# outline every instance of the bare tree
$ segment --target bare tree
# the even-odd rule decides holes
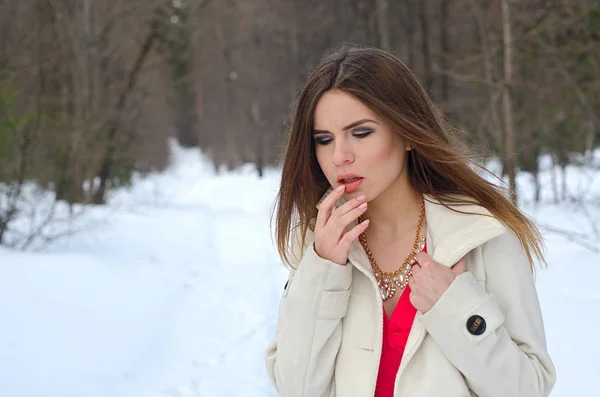
[[[432,62],[430,37],[429,20],[429,16],[427,8],[428,1],[419,1],[419,18],[421,34],[421,47],[423,59],[423,73],[425,81],[425,86],[428,91],[431,91],[433,87]]]
[[[440,42],[441,47],[440,62],[441,70],[448,70],[448,59],[450,52],[449,41],[450,43],[449,18],[449,8],[452,0],[440,0]],[[445,74],[441,74],[441,100],[445,105],[449,98],[449,77]]]
[[[174,135],[185,147],[198,145],[219,170],[253,162],[259,174],[278,162],[282,139],[293,98],[309,70],[326,50],[342,42],[380,46],[396,53],[420,77],[435,100],[442,101],[444,109],[459,127],[469,132],[470,143],[501,159],[515,195],[516,170],[530,171],[536,179],[538,155],[551,152],[563,168],[584,152],[589,156],[598,144],[600,101],[597,96],[600,59],[600,7],[595,0],[529,0],[514,2],[507,0],[407,0],[403,1],[329,0],[310,2],[298,0],[134,0],[116,4],[107,0],[0,0],[0,85],[9,75],[18,92],[10,114],[29,115],[37,121],[27,148],[28,168],[25,178],[56,193],[57,197],[68,202],[104,202],[110,190],[128,182],[133,173],[163,168],[168,162],[167,138]],[[1,164],[18,164],[22,151],[13,144]]]
[[[501,0],[502,12],[503,37],[504,53],[504,62],[503,101],[503,116],[505,133],[506,161],[506,165],[512,201],[517,202],[516,180],[515,141],[515,136],[513,118],[512,85],[512,81],[513,44],[512,40],[510,10],[508,0]]]
[[[491,131],[490,137],[494,140],[495,144],[494,146],[500,149],[500,158],[502,161],[503,169],[502,173],[504,173],[506,166],[506,153],[504,141],[504,135],[498,111],[498,101],[500,97],[500,90],[496,75],[494,66],[496,62],[492,46],[491,46],[487,27],[484,14],[480,4],[479,0],[471,0],[474,19],[481,47],[481,53],[483,57],[483,65],[486,89],[488,93],[488,99],[489,103],[485,112],[482,112],[483,121]]]
[[[377,0],[376,2],[378,27],[380,42],[380,47],[386,50],[390,50],[390,34],[388,24],[388,0]]]

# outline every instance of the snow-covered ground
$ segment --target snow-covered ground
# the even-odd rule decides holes
[[[134,180],[133,187],[115,192],[106,207],[90,209],[76,221],[83,226],[76,234],[55,241],[39,252],[17,252],[0,247],[0,397],[176,397],[273,396],[264,368],[263,350],[275,331],[276,312],[286,273],[272,244],[269,219],[278,182],[276,170],[259,180],[252,167],[218,176],[197,151],[175,149],[173,164],[166,172]],[[528,202],[532,192],[527,174],[519,180],[524,208],[546,229],[549,268],[538,273],[537,283],[545,317],[549,348],[558,370],[558,380],[552,397],[599,396],[600,352],[600,256],[583,247],[587,244],[600,248],[599,237],[574,242],[550,229],[570,230],[591,236],[600,224],[600,204],[545,204],[536,208]],[[569,171],[569,189],[579,197],[584,195],[587,200],[600,196],[600,174],[571,167]],[[552,197],[548,171],[543,174],[545,201]]]

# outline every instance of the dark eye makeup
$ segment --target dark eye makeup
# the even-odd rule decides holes
[[[371,129],[368,129],[364,128],[362,129],[357,129],[353,131],[353,135],[356,137],[361,138],[363,138],[369,135],[375,130]]]
[[[354,130],[353,129],[352,134],[353,136],[360,139],[365,137],[371,134],[375,130],[368,128],[358,128]],[[314,139],[316,144],[322,145],[326,145],[330,143],[333,139],[331,137],[327,136],[316,136]]]

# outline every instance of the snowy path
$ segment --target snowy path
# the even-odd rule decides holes
[[[181,164],[169,174],[158,176],[114,197],[112,208],[92,210],[86,217],[95,226],[66,239],[55,242],[43,253],[17,253],[0,248],[0,397],[46,397],[219,396],[238,395],[267,396],[270,392],[263,361],[263,353],[273,328],[276,308],[285,275],[270,241],[268,218],[274,195],[274,177],[260,182],[250,190],[244,172],[222,178],[207,177],[206,166],[198,164],[196,152],[178,159]]]
[[[0,373],[13,375],[0,377],[0,396],[135,396],[167,395],[180,396],[235,395],[239,393],[241,383],[250,395],[266,395],[267,383],[257,363],[267,339],[265,324],[270,286],[266,266],[277,263],[271,252],[255,250],[244,256],[244,250],[262,245],[259,240],[268,242],[267,225],[254,215],[242,212],[185,211],[168,209],[154,209],[151,217],[139,210],[137,214],[126,213],[118,216],[118,227],[107,227],[92,239],[88,236],[75,236],[63,253],[59,247],[53,247],[57,252],[42,254],[16,254],[1,250],[0,283],[0,317],[3,325],[0,331]]]

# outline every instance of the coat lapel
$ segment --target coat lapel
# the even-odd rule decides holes
[[[427,253],[437,262],[448,267],[452,266],[473,249],[502,234],[506,231],[505,226],[491,215],[486,209],[475,205],[455,206],[451,208],[470,214],[459,213],[443,206],[432,197],[426,196],[425,208],[427,223]],[[408,339],[396,379],[398,379],[422,343],[427,333],[420,320],[424,313],[417,311]]]

